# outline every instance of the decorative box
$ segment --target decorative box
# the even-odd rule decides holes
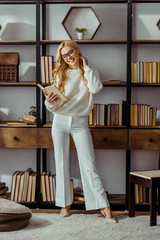
[[[7,52],[1,52],[0,55],[0,82],[18,82],[19,72],[19,53],[10,52],[6,53]]]

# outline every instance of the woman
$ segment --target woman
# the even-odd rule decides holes
[[[88,117],[93,107],[93,94],[98,93],[103,87],[98,73],[95,69],[91,69],[88,65],[87,59],[82,54],[79,47],[75,41],[68,40],[61,43],[58,49],[56,60],[56,67],[53,72],[54,76],[54,81],[59,90],[68,98],[68,101],[64,103],[60,102],[56,102],[58,96],[52,93],[48,95],[44,90],[44,94],[46,98],[45,103],[47,109],[55,114],[52,126],[52,136],[54,144],[54,149],[56,168],[56,206],[62,207],[60,214],[63,217],[69,216],[69,210],[72,203],[69,168],[69,134],[71,134],[75,144],[77,151],[85,200],[86,210],[101,209],[100,211],[107,220],[107,221],[116,223],[116,221],[112,214],[108,200],[99,175],[95,165],[95,158],[92,140],[88,126]]]

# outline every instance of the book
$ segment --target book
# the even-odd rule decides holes
[[[52,74],[53,70],[53,56],[48,56],[49,72],[49,82],[52,83],[53,73]]]
[[[85,201],[84,195],[83,188],[78,188],[80,187],[74,189],[74,200],[81,201]]]
[[[101,80],[102,84],[118,84],[122,82],[119,80],[114,79],[111,79],[107,80]]]
[[[45,72],[45,82],[48,83],[49,83],[49,65],[48,56],[44,56],[44,60]]]
[[[44,83],[51,83],[52,81],[52,74],[54,66],[53,61],[53,56],[42,56],[40,57],[41,73],[41,82]]]
[[[50,94],[52,91],[53,93],[58,95],[58,99],[55,101],[60,102],[64,102],[68,101],[68,99],[63,93],[58,90],[58,89],[54,84],[44,87],[40,84],[37,84],[37,86],[48,94]]]
[[[31,121],[19,118],[20,122],[24,123],[21,125],[25,124],[23,125],[35,125],[37,123],[32,121]]]
[[[42,56],[40,57],[41,71],[41,82],[44,83],[45,83],[45,69],[44,60],[44,56]]]
[[[33,176],[34,172],[31,172],[30,176],[29,174],[28,184],[28,188],[26,201],[29,202],[31,201],[31,197],[32,185]]]
[[[75,195],[79,195],[84,196],[83,188],[78,187],[74,189],[74,193]]]
[[[8,195],[6,193],[1,195],[0,194],[0,198],[7,199],[8,199]]]
[[[42,172],[41,175],[41,186],[42,194],[42,198],[43,202],[46,202],[47,200],[46,192],[45,181],[45,176],[46,172]]]
[[[74,199],[74,192],[73,183],[73,179],[70,179],[71,192],[72,198],[72,202]]]
[[[55,173],[52,177],[53,187],[53,194],[55,200],[56,194],[56,175]]]
[[[8,191],[8,187],[4,187],[0,189],[0,195],[1,195],[7,192]]]
[[[74,200],[81,201],[85,201],[85,198],[82,196],[76,196],[75,195]]]
[[[32,177],[32,183],[31,196],[31,202],[35,202],[36,186],[36,182],[37,174],[36,172],[33,172]]]
[[[14,201],[18,201],[19,190],[20,184],[20,178],[23,173],[24,172],[20,171],[19,172],[17,175],[16,185],[15,190]]]
[[[12,180],[11,189],[11,198],[12,202],[14,199],[15,189],[16,185],[17,175],[19,172],[20,171],[15,171],[12,176]]]
[[[0,182],[0,189],[4,187],[5,187],[6,183],[4,182]]]
[[[53,186],[53,178],[52,180],[53,176],[49,176],[49,181],[50,195],[50,201],[54,202],[52,201],[54,201],[54,197]]]
[[[45,175],[45,181],[46,193],[47,201],[51,201],[50,194],[50,188],[49,179],[50,173],[48,170]]]
[[[11,121],[6,123],[8,124],[6,125],[27,125],[27,123],[19,121]]]
[[[27,122],[25,123],[30,123],[35,124],[36,122],[36,117],[31,115],[24,115],[24,118],[21,120]]]
[[[18,201],[22,201],[22,195],[23,191],[24,181],[25,172],[23,172],[20,177],[20,183],[19,188]]]
[[[28,186],[29,176],[32,172],[32,170],[33,169],[29,168],[25,171],[24,176],[24,181],[23,188],[22,197],[22,201],[26,201],[27,200],[27,196]]]

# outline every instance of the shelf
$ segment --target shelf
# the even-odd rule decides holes
[[[132,0],[133,3],[160,3],[160,0]]]
[[[128,84],[124,81],[114,80],[102,80],[102,83],[104,87],[126,87],[127,85]]]
[[[127,83],[125,81],[121,82],[123,81],[117,82],[116,83],[113,79],[113,81],[101,80],[102,83],[104,87],[126,87]],[[41,83],[41,85],[46,86],[50,85],[46,83]]]
[[[158,84],[148,83],[147,84],[141,83],[131,83],[131,86],[134,87],[160,87],[160,84],[156,83]]]
[[[0,0],[0,4],[36,4],[36,0],[7,0],[3,1],[5,0]]]
[[[36,82],[0,82],[0,87],[3,87],[1,86],[6,87],[12,87],[10,86],[15,87],[27,87],[25,86],[29,87],[33,87],[36,86]]]
[[[127,44],[127,41],[125,40],[73,40],[75,41],[79,44]],[[42,45],[46,45],[46,44],[50,45],[54,44],[55,46],[55,44],[59,45],[62,42],[66,40],[42,40],[41,43]]]
[[[125,198],[126,200],[125,194],[108,194],[108,199],[111,205],[125,205]],[[44,207],[49,207],[56,208],[55,203],[53,202],[41,202],[41,205]],[[73,203],[73,205],[71,205],[71,209],[74,208],[74,205],[84,205],[85,203],[84,201],[80,201],[74,200]]]
[[[24,125],[20,123],[19,125],[18,122],[19,121],[10,121],[11,122],[8,124],[6,123],[9,122],[9,121],[1,121],[0,123],[0,127],[15,128],[22,128],[20,127],[24,128],[28,127],[26,128],[35,128],[36,126],[36,124],[29,124],[25,125],[24,123]],[[14,124],[11,124],[12,123]]]
[[[160,40],[132,40],[132,42],[130,43],[135,44],[160,44]]]
[[[126,3],[129,1],[125,0],[77,0],[76,3],[91,3],[89,4],[95,3],[99,3],[97,4],[104,3]],[[48,3],[62,3],[60,4],[64,3],[66,4],[69,3],[74,3],[75,5],[75,1],[71,0],[43,0],[43,2]]]
[[[99,125],[97,126],[91,125],[90,124],[89,129],[98,129],[109,128],[113,128],[113,129],[117,128],[121,129],[121,128],[125,129],[127,127],[125,126],[103,126]],[[49,128],[52,127],[52,122],[50,121],[46,123],[42,126],[45,128]]]
[[[93,125],[89,125],[89,129],[104,129],[108,128],[109,129],[126,129],[126,126],[114,126],[112,125],[108,126],[104,125],[106,126],[96,125],[97,126]]]
[[[36,41],[34,40],[0,40],[0,45],[36,45]]]
[[[159,125],[153,126],[148,126],[150,127],[144,126],[132,126],[129,128],[134,129],[148,129],[146,130],[151,129],[160,129],[160,123]]]

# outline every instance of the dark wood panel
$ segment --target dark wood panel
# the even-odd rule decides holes
[[[126,149],[127,147],[127,130],[125,129],[91,129],[91,133],[93,140],[94,148],[99,149]],[[42,129],[38,129],[38,148],[53,148],[53,146],[51,134],[51,129],[49,128],[40,128]],[[71,148],[75,148],[72,138],[71,139]]]
[[[142,130],[138,129],[136,130],[134,129],[129,131],[129,149],[134,150],[134,149],[151,150],[160,150],[160,130]]]
[[[127,129],[93,129],[95,130],[91,130],[92,138],[93,138],[94,148],[99,149],[126,149],[127,147]]]
[[[0,147],[3,148],[37,148],[37,129],[29,128],[0,128]]]
[[[44,148],[48,149],[49,148],[53,148],[53,143],[51,133],[51,128],[39,128],[37,134],[37,142],[38,148]]]

